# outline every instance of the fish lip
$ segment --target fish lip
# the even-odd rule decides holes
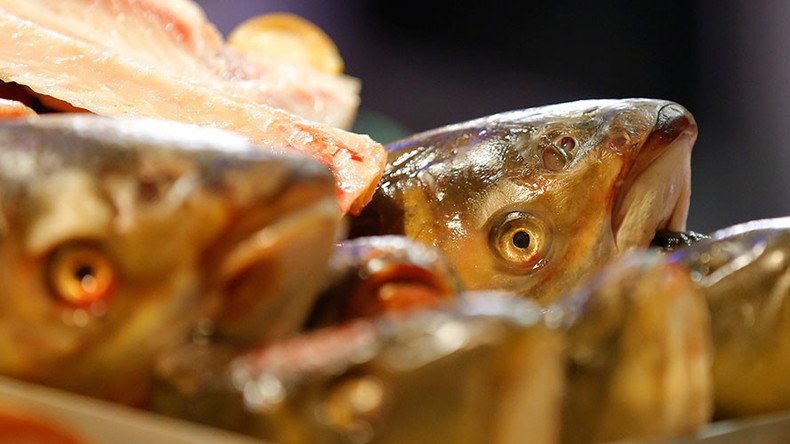
[[[692,115],[681,106],[670,102],[662,105],[658,110],[655,125],[639,148],[632,166],[628,170],[617,193],[612,212],[612,232],[617,250],[621,252],[639,248],[646,248],[657,230],[685,231],[690,195],[690,153],[697,136],[697,125]]]

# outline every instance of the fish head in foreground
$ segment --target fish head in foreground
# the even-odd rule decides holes
[[[627,253],[612,261],[573,292],[551,304],[546,311],[567,326],[566,376],[567,386],[563,408],[562,443],[610,442],[638,438],[670,438],[692,433],[710,420],[713,408],[713,397],[710,370],[713,353],[708,312],[703,295],[693,282],[686,268],[676,262],[668,261],[663,253],[652,249]]]
[[[711,237],[672,254],[672,260],[687,267],[691,276],[704,295],[710,312],[713,340],[715,351],[713,370],[716,415],[720,417],[732,417],[761,414],[790,409],[790,389],[786,381],[790,368],[790,217],[749,222],[717,231]]]
[[[684,229],[690,190],[690,152],[697,133],[695,119],[681,106],[671,102],[647,99],[589,100],[504,113],[427,132],[390,145],[389,162],[381,185],[371,204],[354,223],[353,233],[401,233],[442,249],[466,286],[471,289],[500,288],[547,301],[563,293],[584,277],[593,266],[619,252],[647,246],[657,229]]]
[[[302,322],[320,282],[320,272],[313,277],[294,276],[294,265],[321,270],[332,249],[338,219],[331,175],[323,167],[301,156],[267,153],[252,148],[245,140],[223,132],[158,121],[106,119],[94,116],[57,116],[4,122],[0,128],[0,373],[127,403],[142,402],[156,355],[183,340],[198,325],[208,325],[221,340],[240,344],[290,332]]]
[[[222,350],[201,353],[199,349],[181,359],[183,372],[167,374],[154,398],[154,408],[164,413],[248,433],[273,442],[480,443],[556,443],[563,379],[562,332],[544,322],[541,308],[536,303],[511,296],[486,293],[477,297],[465,295],[460,303],[372,319],[355,319],[268,344],[232,360],[230,364],[217,366],[199,356],[216,357]]]

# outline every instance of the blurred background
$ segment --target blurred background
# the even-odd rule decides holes
[[[498,112],[586,98],[652,97],[678,101],[696,116],[701,132],[692,157],[692,199],[688,228],[703,232],[751,219],[790,215],[790,21],[790,2],[779,0],[749,1],[579,1],[531,2],[527,1],[325,0],[198,0],[217,27],[226,34],[246,18],[269,12],[295,12],[320,26],[336,43],[345,62],[347,73],[362,80],[362,103],[357,129],[367,131],[384,144],[402,135]]]

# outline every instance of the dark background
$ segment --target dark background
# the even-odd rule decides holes
[[[319,25],[335,41],[346,63],[346,72],[363,80],[360,122],[366,130],[376,123],[396,122],[403,127],[371,134],[386,143],[399,131],[415,132],[492,113],[585,98],[653,97],[674,100],[686,106],[696,117],[701,132],[692,157],[692,201],[688,227],[702,232],[752,219],[790,215],[790,3],[782,0],[766,1],[530,1],[304,0],[199,0],[210,18],[224,34],[245,19],[266,12],[284,11],[296,13]]]

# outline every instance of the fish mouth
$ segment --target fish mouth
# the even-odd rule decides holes
[[[640,148],[633,165],[626,174],[622,181],[613,210],[612,230],[616,247],[620,252],[648,247],[658,230],[685,231],[690,197],[690,161],[692,148],[697,136],[697,126],[691,114],[679,105],[671,103],[662,105],[657,114],[656,124]]]

